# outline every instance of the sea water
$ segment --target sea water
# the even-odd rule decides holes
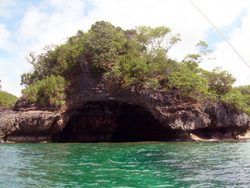
[[[250,187],[250,141],[236,141],[234,142],[213,142],[209,143],[205,142],[201,143],[195,142],[157,143],[98,143],[94,144],[74,143],[42,144],[0,144],[0,187],[7,187],[5,188],[18,187],[24,188],[33,187],[125,187],[211,187]]]

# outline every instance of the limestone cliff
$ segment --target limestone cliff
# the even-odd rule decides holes
[[[114,93],[110,93],[107,88],[89,73],[86,72],[80,76],[76,77],[72,84],[72,92],[66,105],[56,109],[46,108],[42,109],[24,101],[19,101],[14,110],[6,109],[0,111],[0,134],[2,142],[8,141],[19,142],[96,142],[111,141],[115,142],[124,141],[167,141],[179,139],[191,139],[190,133],[195,134],[203,138],[235,138],[239,135],[243,135],[249,129],[250,121],[249,116],[241,111],[234,111],[221,105],[192,103],[183,103],[177,102],[172,94],[166,94],[166,92],[145,90],[125,90]]]

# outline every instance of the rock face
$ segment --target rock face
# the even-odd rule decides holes
[[[47,111],[30,111],[24,112],[9,110],[4,111],[0,112],[0,134],[1,140],[7,139],[7,140],[15,142],[36,142],[49,141],[52,135],[56,133],[62,129],[63,124],[64,120],[60,113],[51,112]]]
[[[24,101],[19,101],[14,110],[0,110],[0,135],[2,142],[8,141],[13,142],[101,142],[110,141],[114,142],[131,141],[167,141],[179,139],[191,139],[190,133],[195,134],[202,138],[236,138],[237,135],[242,135],[249,129],[250,119],[248,115],[240,111],[233,111],[225,107],[216,105],[207,105],[201,110],[200,104],[185,104],[176,102],[173,95],[158,91],[152,92],[148,90],[128,90],[110,94],[104,85],[100,84],[97,79],[93,77],[87,71],[73,80],[72,88],[74,91],[66,105],[58,109],[46,109],[42,110]]]
[[[93,142],[100,141],[98,142],[110,141],[114,142],[131,141],[154,140],[168,140],[172,139],[173,135],[169,134],[171,131],[162,126],[157,119],[154,118],[151,113],[142,108],[138,106],[125,104],[126,103],[119,103],[115,101],[111,101],[107,102],[92,102],[85,104],[82,108],[71,111],[71,117],[63,130],[53,137],[52,141],[63,142]]]

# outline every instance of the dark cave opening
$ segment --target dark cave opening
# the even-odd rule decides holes
[[[52,141],[57,142],[128,142],[151,141],[170,141],[176,139],[176,134],[173,130],[163,127],[157,119],[149,112],[143,108],[137,105],[132,105],[113,101],[107,102],[95,102],[87,103],[80,108],[79,109],[75,109],[69,112],[73,114],[65,127],[61,132],[56,135],[52,136]]]

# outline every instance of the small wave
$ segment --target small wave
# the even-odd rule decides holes
[[[136,153],[139,153],[147,151],[144,149],[139,149]]]
[[[159,154],[148,153],[145,155],[149,157],[150,156],[155,156]]]
[[[86,165],[95,166],[102,166],[100,164],[88,162],[89,163],[81,163],[78,165],[83,166],[88,166]]]
[[[114,161],[110,159],[108,161],[112,162],[110,163],[119,164],[126,164],[126,162],[122,162]]]
[[[125,165],[125,167],[137,167],[137,165]]]
[[[177,161],[175,160],[158,160],[160,161],[155,161],[155,163],[175,163]]]

